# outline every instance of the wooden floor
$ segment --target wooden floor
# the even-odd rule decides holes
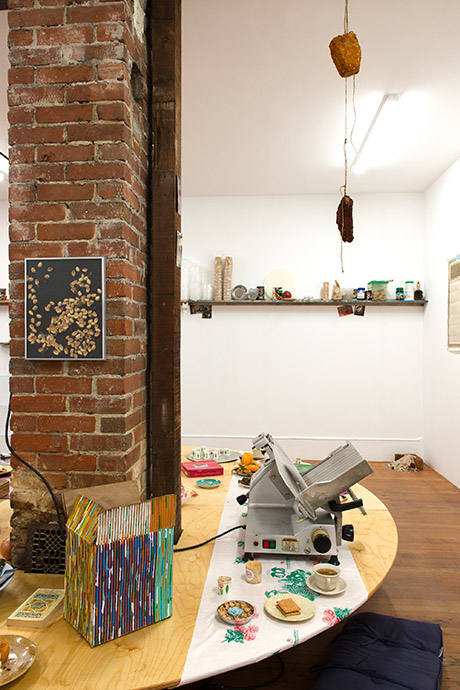
[[[444,666],[442,690],[459,690],[460,683],[460,490],[426,466],[422,472],[413,473],[393,472],[383,463],[371,463],[375,473],[361,483],[382,500],[391,512],[398,528],[399,546],[396,561],[386,580],[360,611],[371,611],[393,616],[440,623],[444,636]],[[286,668],[283,677],[270,687],[274,690],[309,690],[313,685],[316,675],[309,668],[324,661],[331,640],[341,628],[341,624],[311,640],[282,653]],[[242,688],[266,681],[275,676],[279,667],[275,657],[257,664],[210,679],[210,683]],[[188,690],[204,690],[210,685],[208,680],[187,685]]]

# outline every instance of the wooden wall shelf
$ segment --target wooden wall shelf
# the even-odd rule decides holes
[[[212,318],[212,311],[213,307],[250,307],[254,308],[261,307],[287,308],[298,307],[327,307],[352,306],[363,305],[367,307],[395,307],[400,308],[423,307],[427,304],[427,300],[416,300],[412,301],[392,300],[379,301],[363,300],[341,301],[330,300],[326,301],[322,300],[313,300],[309,301],[299,300],[280,301],[260,300],[238,300],[222,301],[201,300],[197,301],[188,301],[191,314],[201,313],[202,318]]]

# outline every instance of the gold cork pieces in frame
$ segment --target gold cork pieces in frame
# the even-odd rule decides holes
[[[25,293],[26,359],[92,359],[101,360],[105,359],[105,259],[102,257],[80,258],[25,258]]]

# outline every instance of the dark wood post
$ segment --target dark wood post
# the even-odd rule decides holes
[[[180,270],[177,248],[180,231],[181,91],[181,0],[155,0],[150,3],[151,45],[151,109],[153,124],[151,179],[151,215],[150,338],[149,407],[150,429],[149,437],[150,477],[150,496],[174,493],[177,497],[176,537],[180,534],[181,436],[180,381]]]

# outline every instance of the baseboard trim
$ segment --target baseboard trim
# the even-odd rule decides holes
[[[299,457],[312,460],[320,460],[337,447],[349,440],[367,460],[388,462],[394,460],[394,453],[415,453],[423,457],[423,441],[421,437],[411,438],[345,437],[314,437],[286,436],[274,435],[276,439],[287,453],[293,457]],[[240,450],[249,450],[252,446],[252,437],[241,435],[229,435],[223,436],[215,434],[200,435],[196,434],[183,434],[182,441],[183,445],[189,445],[193,446],[206,445],[212,447],[229,447]]]

